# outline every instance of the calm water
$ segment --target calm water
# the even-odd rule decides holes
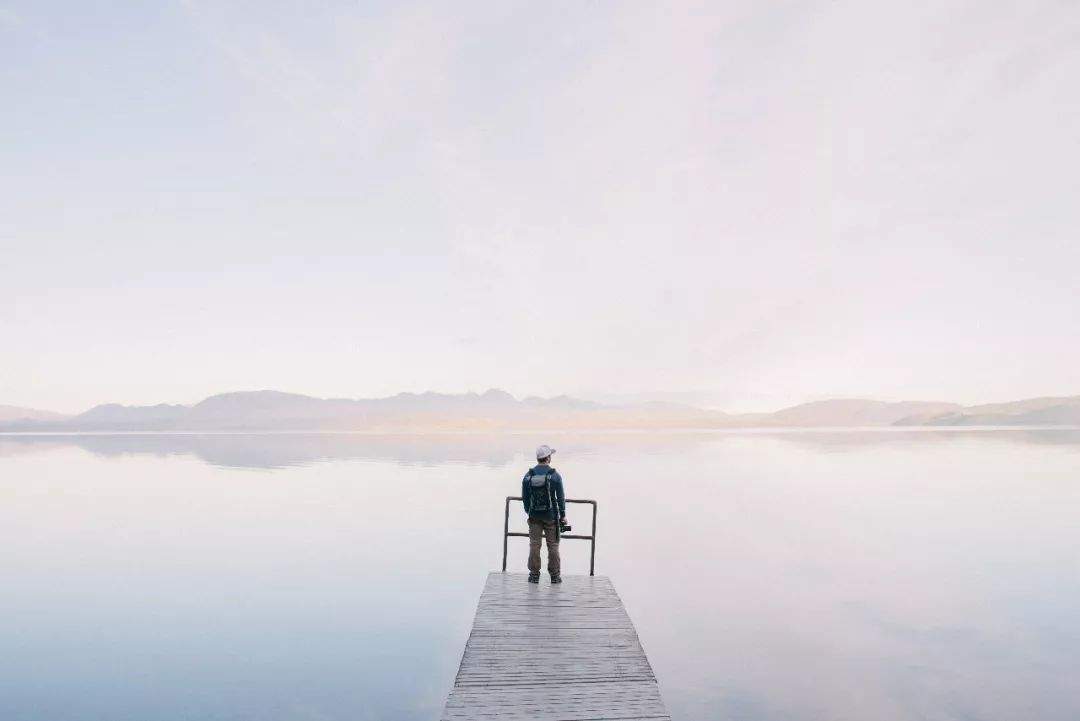
[[[502,497],[515,493],[531,447],[544,440],[554,445],[570,496],[600,500],[598,571],[612,577],[637,627],[676,719],[1076,721],[1080,709],[1080,431],[972,431],[684,434],[680,435],[383,437],[352,435],[0,437],[0,718],[6,720],[436,720],[457,666],[485,574],[500,564]],[[564,543],[565,572],[587,571],[587,543]],[[524,541],[512,538],[512,567],[524,564]],[[585,512],[574,508],[570,520],[587,528]]]

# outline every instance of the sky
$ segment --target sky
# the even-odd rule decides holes
[[[980,402],[1080,393],[1080,247],[1080,4],[1062,2],[367,3],[363,2],[0,2],[0,403],[76,413],[98,403],[190,403],[220,391],[271,388],[328,397],[370,397],[405,391],[506,389],[512,393],[617,398],[675,397],[727,410],[763,410],[833,396]]]

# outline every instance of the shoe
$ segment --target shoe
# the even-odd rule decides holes
[[[533,584],[539,583],[539,573],[530,573],[528,577],[528,582]]]
[[[551,583],[554,584],[558,584],[562,583],[561,575],[556,574],[551,576]]]

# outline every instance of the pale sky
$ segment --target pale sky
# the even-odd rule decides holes
[[[490,3],[224,2],[0,2],[0,403],[75,412],[101,402],[193,402],[217,391],[270,388],[334,397],[503,388],[517,395],[682,393],[730,410],[760,410],[833,395],[975,402],[1080,392],[1080,4],[1066,2]]]

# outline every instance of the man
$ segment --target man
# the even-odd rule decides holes
[[[536,449],[537,465],[527,472],[522,481],[522,497],[528,519],[530,546],[528,565],[530,583],[538,583],[541,565],[540,550],[542,538],[546,537],[548,556],[548,570],[553,584],[561,583],[561,567],[559,549],[559,528],[555,523],[565,523],[565,502],[562,478],[556,470],[550,466],[551,455],[556,451],[544,444]]]

